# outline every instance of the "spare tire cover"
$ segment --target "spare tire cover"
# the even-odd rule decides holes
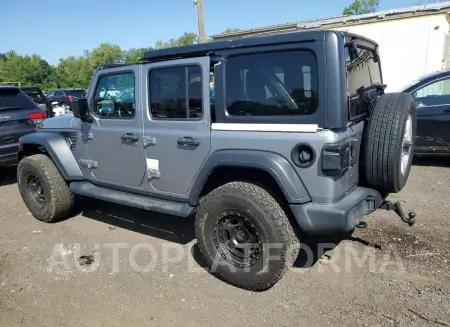
[[[414,102],[410,94],[404,93],[388,93],[380,96],[377,100],[368,120],[364,135],[362,147],[362,174],[365,180],[365,184],[383,193],[397,193],[404,187],[408,179],[412,163],[414,151],[414,142],[416,134],[416,110]]]

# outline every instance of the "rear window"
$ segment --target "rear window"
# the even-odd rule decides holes
[[[352,58],[351,53],[351,46],[350,44],[346,46],[346,66],[347,70],[348,92],[349,97],[357,94],[358,89],[370,87],[372,85],[377,84],[381,84],[382,81],[379,63],[374,60],[375,56],[375,50],[358,47],[358,54],[357,58]]]
[[[75,97],[79,97],[82,98],[86,96],[86,91],[84,90],[67,90],[66,89],[65,94],[68,95]]]
[[[226,70],[227,110],[230,115],[239,116],[263,116],[296,115],[308,115],[315,112],[318,102],[318,95],[317,62],[313,53],[305,50],[250,54],[229,57],[227,61]]]
[[[0,110],[12,109],[31,108],[35,108],[36,105],[31,98],[17,88],[6,88],[4,89],[0,88]]]
[[[26,94],[35,102],[39,104],[45,104],[46,102],[45,96],[43,94],[39,89],[22,89],[22,91]]]

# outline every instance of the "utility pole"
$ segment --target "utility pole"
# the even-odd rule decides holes
[[[197,10],[198,26],[199,38],[199,42],[202,43],[206,42],[206,34],[204,24],[204,15],[203,4],[203,0],[193,0],[193,1],[196,6]]]

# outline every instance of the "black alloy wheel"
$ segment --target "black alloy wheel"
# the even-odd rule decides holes
[[[213,229],[213,237],[216,248],[223,258],[236,267],[244,268],[248,268],[254,265],[261,257],[263,248],[263,244],[256,226],[251,222],[250,218],[240,212],[232,211],[226,211],[219,216],[218,220]]]
[[[38,207],[43,208],[45,207],[46,203],[45,193],[42,185],[38,177],[32,172],[28,172],[28,175],[26,179],[26,188],[30,198],[31,198]]]

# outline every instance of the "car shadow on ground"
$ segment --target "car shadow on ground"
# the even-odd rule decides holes
[[[299,254],[293,265],[294,268],[303,269],[313,268],[322,258],[326,260],[332,259],[327,253],[327,252],[331,251],[337,247],[341,242],[346,241],[354,242],[377,249],[381,249],[381,246],[376,243],[373,243],[358,237],[354,236],[353,231],[344,234],[324,235],[300,235],[301,242]],[[208,266],[201,254],[198,244],[196,243],[192,248],[192,256],[199,266],[209,272]],[[214,277],[223,282],[229,284],[228,282],[219,276],[213,274]]]
[[[133,208],[105,202],[88,199],[84,199],[80,205],[82,209],[81,215],[88,218],[110,225],[109,229],[121,228],[153,237],[183,245],[195,240],[194,217],[182,218]],[[293,265],[297,268],[309,268],[315,265],[324,254],[340,244],[344,240],[353,238],[348,234],[340,235],[322,236],[300,235],[301,243],[301,248],[297,259]],[[201,254],[197,242],[192,246],[191,253],[195,261],[202,267],[206,268],[206,264]],[[362,239],[360,243],[365,243]]]
[[[321,258],[330,259],[330,257],[327,252],[331,251],[337,247],[342,241],[348,241],[358,243],[368,247],[372,247],[376,249],[382,248],[377,244],[368,241],[355,236],[353,230],[347,233],[324,235],[310,235],[304,234],[300,236],[301,241],[301,245],[298,257],[294,263],[294,267],[307,269],[313,267]]]
[[[115,204],[99,201],[89,199],[85,199],[81,205],[82,209],[82,216],[110,225],[109,229],[121,228],[167,241],[185,245],[195,240],[194,217],[183,218],[137,209]],[[294,263],[295,268],[307,269],[313,267],[322,258],[328,258],[327,253],[335,248],[343,241],[357,242],[365,246],[379,248],[378,244],[373,244],[363,239],[353,236],[352,231],[344,234],[322,235],[324,236],[303,234],[299,235],[301,242],[301,247],[297,258]],[[208,270],[207,265],[201,254],[197,242],[191,247],[191,255],[198,265]]]
[[[305,269],[313,267],[322,257],[326,256],[326,252],[332,250],[340,244],[343,239],[338,236],[332,237],[318,237],[308,236],[308,239],[303,239],[300,246],[300,250],[298,256],[293,265],[296,268],[300,268]],[[207,265],[201,254],[200,250],[197,243],[192,247],[192,255],[194,259],[199,265],[207,270]]]
[[[17,178],[16,174],[17,170],[16,167],[1,167],[0,170],[0,187],[3,186],[5,186],[13,184],[17,182]]]
[[[107,202],[100,201],[92,199],[82,199],[77,210],[71,215],[67,219],[80,214],[85,217],[107,224],[111,230],[120,228],[183,245],[187,244],[195,240],[194,217],[182,218],[138,209]],[[352,236],[352,233],[322,236],[302,234],[302,232],[299,236],[301,240],[301,247],[297,258],[294,263],[295,268],[307,269],[313,267],[322,258],[327,258],[327,252],[332,250],[336,247],[343,241],[347,240],[378,248],[378,244],[373,244],[357,237]],[[9,167],[0,171],[0,186],[8,185],[16,183],[16,167]],[[207,265],[201,254],[197,242],[192,247],[192,255],[197,264],[207,270]],[[446,162],[438,158],[421,158],[413,164],[433,165],[437,165],[441,164],[446,166]]]
[[[125,229],[164,240],[180,244],[186,244],[190,242],[195,238],[193,217],[183,218],[137,209],[116,204],[88,199],[84,199],[80,205],[82,209],[81,215],[87,218],[93,219],[110,225],[109,229],[121,228]]]
[[[429,166],[442,167],[446,167],[450,168],[450,157],[442,156],[431,156],[429,157],[414,157],[413,161],[413,165],[418,166]]]

